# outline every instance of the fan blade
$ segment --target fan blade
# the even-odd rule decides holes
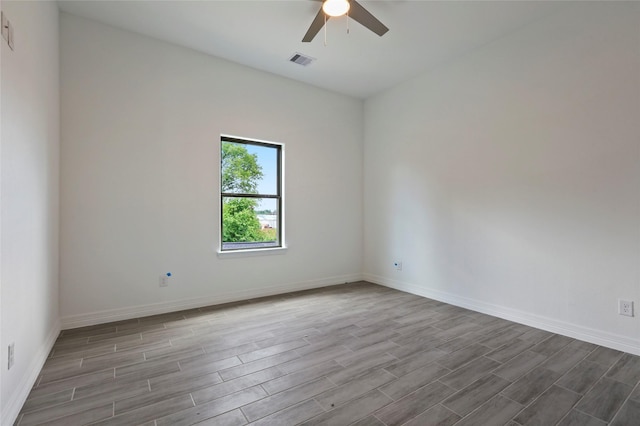
[[[373,32],[380,36],[384,35],[389,29],[376,18],[355,0],[350,0],[350,6],[349,16],[353,19]]]
[[[325,15],[321,7],[316,16],[302,40],[302,42],[311,42],[316,35],[321,30],[325,23]],[[326,16],[326,21],[331,17]]]

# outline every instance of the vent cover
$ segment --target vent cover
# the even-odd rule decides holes
[[[295,53],[290,59],[289,57],[289,61],[303,66],[307,66],[312,63],[316,59],[311,57],[304,55],[300,53]]]

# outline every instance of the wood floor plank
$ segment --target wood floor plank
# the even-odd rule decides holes
[[[534,425],[550,425],[555,424],[563,418],[572,408],[576,402],[580,399],[580,395],[557,386],[553,386],[540,397],[532,404],[516,416],[514,420],[521,425],[525,426]]]
[[[506,344],[512,341],[524,333],[520,330],[510,327],[506,329],[487,338],[479,341],[480,344],[496,349],[501,347]]]
[[[534,344],[526,340],[518,338],[513,341],[502,346],[485,355],[487,357],[501,363],[508,361],[514,357],[520,354],[526,350],[532,347]]]
[[[543,341],[534,346],[531,350],[533,352],[539,353],[548,357],[552,356],[561,349],[573,341],[574,339],[568,337],[555,334]]]
[[[117,415],[172,397],[190,393],[219,383],[222,381],[217,373],[204,375],[195,377],[189,377],[169,382],[165,382],[164,386],[148,386],[152,389],[128,397],[124,394],[114,396],[115,402],[114,412]]]
[[[388,351],[389,354],[394,356],[399,359],[403,359],[416,354],[430,350],[438,349],[442,351],[448,352],[438,347],[439,344],[443,343],[443,341],[436,339],[423,339],[425,340],[410,341],[405,344],[389,350]]]
[[[351,424],[350,426],[385,426],[383,422],[376,418],[375,416],[371,415]]]
[[[382,369],[378,369],[340,386],[326,391],[318,395],[313,398],[326,410],[330,410],[351,400],[358,397],[391,381],[396,379],[396,377]]]
[[[563,374],[570,370],[570,369],[589,355],[590,351],[582,350],[573,348],[571,343],[564,348],[560,350],[555,354],[546,360],[541,366],[547,369]]]
[[[338,363],[346,367],[354,364],[363,362],[377,355],[384,354],[388,354],[390,350],[398,347],[397,344],[390,341],[383,341],[357,349],[352,353],[340,356],[334,358]],[[395,359],[397,357],[391,356]]]
[[[299,356],[294,349],[286,352],[254,361],[244,364],[222,370],[220,372],[221,377],[226,381],[235,378],[258,371],[274,366],[279,365],[291,360],[299,358]]]
[[[327,375],[327,376],[334,384],[341,385],[366,375],[375,370],[384,368],[396,360],[396,358],[387,354],[380,355],[376,355],[369,358],[358,363],[351,364],[343,369]]]
[[[497,362],[485,357],[479,357],[445,376],[440,379],[440,381],[448,386],[457,390],[464,388],[477,380],[489,374],[493,370],[501,365]]]
[[[196,423],[199,426],[242,426],[247,424],[247,421],[245,417],[239,409],[236,409],[203,421]]]
[[[171,414],[161,417],[156,415],[156,426],[188,426],[230,411],[238,408],[244,405],[260,399],[266,396],[266,392],[259,386],[255,386],[241,391],[212,401],[204,404],[180,410],[174,410]]]
[[[215,399],[238,392],[245,389],[259,385],[282,376],[284,373],[280,371],[276,366],[265,369],[218,384],[190,392],[196,404],[202,404]]]
[[[110,382],[114,380],[114,369],[109,369],[79,376],[74,376],[49,383],[43,385],[39,384],[31,390],[29,397],[37,397],[64,390],[72,389],[76,387]]]
[[[506,423],[515,415],[522,410],[523,406],[513,401],[499,395],[497,395],[464,418],[464,419],[457,423],[456,426],[492,425],[502,425]]]
[[[615,415],[632,391],[633,387],[621,382],[607,378],[603,378],[586,394],[584,398],[576,407],[579,410],[599,419],[609,422]]]
[[[444,341],[434,346],[438,349],[447,353],[452,353],[456,351],[460,350],[472,344],[477,342],[482,337],[475,333],[466,333],[466,334]]]
[[[632,425],[640,419],[640,402],[633,400],[629,399],[621,408],[611,423],[611,426],[619,426]]]
[[[440,382],[437,381],[421,388],[414,392],[376,412],[375,416],[388,426],[395,426],[403,424],[417,416],[423,412],[434,406],[447,397],[455,392],[454,389]]]
[[[287,333],[283,335],[279,335],[269,338],[257,340],[253,343],[259,348],[263,348],[289,342],[289,341],[301,339],[306,339],[310,336],[317,336],[321,334],[319,331],[311,327],[309,328],[305,328]]]
[[[559,373],[552,371],[540,366],[531,371],[502,391],[502,394],[512,400],[524,405],[527,405],[534,400],[556,382],[561,375]]]
[[[43,375],[40,383],[43,384],[73,376],[77,376],[91,373],[107,369],[111,369],[122,366],[134,364],[145,361],[142,353],[128,354],[111,353],[107,355],[102,355],[95,357],[83,359],[83,362],[81,366],[72,370],[64,370],[53,373]]]
[[[489,375],[482,378],[456,393],[442,402],[444,406],[459,415],[463,417],[482,405],[511,383],[495,375]]]
[[[451,371],[435,363],[433,363],[413,371],[405,376],[402,376],[381,387],[380,390],[386,395],[395,400],[397,400],[413,392],[447,374]]]
[[[303,346],[307,346],[309,343],[301,339],[295,340],[266,347],[250,352],[245,353],[238,356],[239,359],[244,363],[254,361],[284,352],[299,348]]]
[[[315,365],[321,364],[328,361],[335,360],[336,357],[353,352],[349,349],[341,345],[338,346],[325,348],[321,350],[305,354],[298,350],[294,350],[301,355],[298,358],[288,362],[283,363],[280,367],[283,371],[290,373],[313,367]]]
[[[345,343],[345,346],[355,351],[377,344],[385,342],[391,340],[395,337],[399,337],[401,335],[393,330],[383,330],[376,333],[369,333],[364,336],[355,338],[349,342]],[[357,333],[351,333],[355,335]],[[396,344],[394,347],[399,345]]]
[[[558,381],[558,385],[577,393],[582,394],[586,393],[604,374],[609,369],[605,365],[585,360],[576,365],[573,369],[566,374]]]
[[[38,397],[32,397],[28,398],[22,408],[22,412],[26,412],[39,410],[56,405],[62,403],[70,401],[74,392],[73,388],[72,388],[54,392],[48,393]]]
[[[193,366],[193,368],[180,368],[180,371],[175,372],[149,378],[149,383],[152,390],[158,388],[173,386],[181,382],[188,382],[190,379],[205,376],[212,376],[215,374],[219,378],[218,372],[241,364],[237,357],[234,357],[205,364],[197,367]]]
[[[394,362],[385,369],[388,371],[398,377],[403,376],[411,372],[440,359],[446,356],[447,353],[439,349],[430,349],[425,351],[416,353],[412,355]]]
[[[325,412],[315,400],[311,399],[289,407],[283,410],[279,411],[261,419],[251,423],[252,426],[292,425],[298,424]]]
[[[65,417],[107,405],[112,404],[112,398],[108,397],[104,398],[99,397],[97,398],[87,398],[74,401],[74,400],[39,410],[24,413],[24,414],[20,423],[21,426],[28,426],[37,425],[47,421],[55,420],[60,418]]]
[[[242,407],[241,410],[249,421],[254,421],[313,397],[324,392],[329,389],[335,388],[335,384],[325,378],[321,378],[273,395],[268,396],[260,400]]]
[[[90,399],[95,399],[99,398],[105,401],[114,401],[118,399],[135,397],[149,392],[149,385],[147,380],[138,380],[134,381],[124,380],[115,380],[111,382],[76,388],[73,393],[73,400]]]
[[[441,358],[438,362],[440,365],[450,370],[455,370],[472,361],[492,351],[490,347],[475,343],[451,353],[446,357]]]
[[[263,388],[270,394],[274,394],[298,385],[344,369],[345,368],[332,360],[324,363],[315,365],[307,369],[305,369],[273,379],[262,384]]]
[[[60,426],[79,425],[83,425],[92,423],[109,418],[113,415],[113,404],[109,403],[104,405],[74,414],[41,423],[39,423],[39,426]]]
[[[606,367],[610,367],[620,359],[624,353],[613,349],[602,347],[598,347],[594,352],[590,354],[587,360],[593,362],[604,365]]]
[[[116,343],[111,343],[99,342],[97,343],[88,344],[80,346],[75,346],[70,348],[60,347],[54,347],[50,358],[54,359],[65,358],[72,358],[76,359],[102,355],[113,353],[116,351]]]
[[[548,358],[544,355],[529,351],[525,351],[499,367],[492,372],[498,376],[510,381],[515,381],[520,377],[543,362]]]
[[[451,426],[457,423],[462,418],[445,407],[441,405],[436,405],[407,422],[404,426]]]
[[[523,334],[518,338],[535,344],[542,342],[547,339],[554,334],[544,330],[536,329],[531,329],[531,330]]]
[[[605,426],[608,424],[603,421],[588,415],[577,410],[574,409],[568,413],[566,417],[561,420],[558,424],[558,426]],[[627,425],[633,424],[630,422],[623,423]]]
[[[154,360],[156,361],[143,361],[145,362],[115,368],[115,377],[120,379],[123,378],[129,378],[130,380],[139,379],[148,379],[174,373],[180,371],[180,364],[176,361]]]
[[[637,385],[640,380],[640,357],[629,354],[624,354],[613,366],[606,374],[607,377],[627,384],[634,387]]]
[[[158,341],[152,342],[142,339],[138,340],[120,343],[115,343],[115,352],[118,353],[126,352],[133,353],[140,352],[140,353],[156,349],[165,348],[171,346],[171,343],[169,339]]]
[[[348,425],[363,418],[392,402],[390,398],[386,396],[376,389],[358,398],[330,411],[315,417],[300,424],[305,426],[330,425]]]

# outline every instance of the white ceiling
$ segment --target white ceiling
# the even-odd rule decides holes
[[[365,98],[454,59],[552,13],[564,4],[552,1],[428,1],[420,0],[358,1],[391,30],[380,38],[353,20],[349,21],[350,33],[346,33],[347,17],[331,19],[327,27],[327,46],[324,45],[324,30],[310,43],[301,43],[302,38],[320,7],[320,2],[308,0],[274,1],[270,0],[148,1],[59,1],[61,10],[193,49],[258,69],[359,98]],[[315,62],[305,68],[287,61],[297,52],[316,58]]]

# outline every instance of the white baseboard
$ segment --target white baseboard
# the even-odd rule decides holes
[[[337,276],[316,280],[306,281],[279,286],[229,293],[206,297],[173,301],[128,307],[83,314],[67,316],[61,318],[62,329],[69,329],[129,319],[214,305],[245,300],[274,295],[353,282],[362,280],[362,274],[351,274],[349,275]]]
[[[375,275],[364,273],[363,280],[431,299],[501,318],[540,329],[570,337],[602,346],[622,351],[636,355],[640,355],[640,339],[632,339],[627,337],[558,320],[502,306],[490,304],[479,300],[464,297],[453,294],[408,283],[398,281]]]
[[[2,411],[2,417],[0,420],[0,425],[10,425],[14,424],[27,398],[33,387],[56,340],[60,333],[61,329],[60,321],[58,319],[54,324],[38,352],[29,366],[26,373],[18,385],[11,394],[9,399]]]

